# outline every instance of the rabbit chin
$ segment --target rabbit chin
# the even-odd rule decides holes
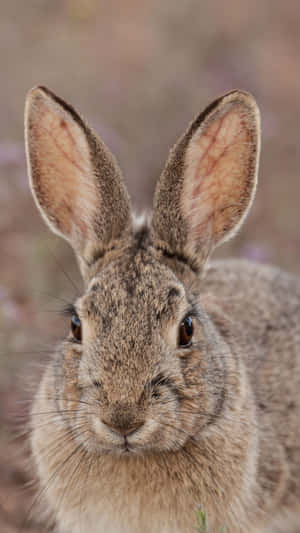
[[[75,438],[89,453],[97,455],[106,455],[127,456],[142,455],[165,452],[173,452],[177,451],[184,446],[189,437],[182,429],[179,421],[175,422],[173,426],[165,428],[160,423],[153,420],[147,422],[139,429],[126,437],[106,427],[98,417],[93,417],[88,438],[83,437],[84,434],[78,434]]]

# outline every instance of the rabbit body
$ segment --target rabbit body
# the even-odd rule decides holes
[[[300,493],[299,406],[300,374],[300,320],[300,281],[275,268],[238,261],[215,262],[208,268],[200,293],[201,306],[238,359],[224,381],[224,401],[211,428],[207,427],[199,441],[188,445],[185,452],[178,451],[165,456],[153,455],[130,457],[101,456],[93,460],[88,456],[80,458],[79,470],[70,481],[78,460],[70,462],[69,468],[63,468],[60,477],[49,483],[47,494],[61,521],[63,531],[75,533],[83,531],[125,533],[192,532],[195,521],[195,506],[200,505],[206,509],[211,531],[217,531],[226,523],[229,532],[256,531],[256,523],[264,525],[265,517],[273,516],[275,523],[287,514],[298,512]],[[35,429],[33,437],[33,450],[39,458],[42,449],[54,449],[54,453],[38,464],[41,478],[48,479],[74,448],[59,445],[67,440],[68,428],[55,418],[48,426]],[[57,368],[60,373],[61,353],[45,373],[33,412],[57,411],[57,401],[51,399],[57,387]],[[279,531],[288,532],[286,521]]]
[[[298,424],[300,405],[300,280],[275,268],[238,261],[206,262],[213,249],[236,231],[248,212],[255,191],[259,148],[259,117],[253,97],[236,90],[213,103],[193,123],[171,153],[155,194],[152,220],[138,225],[131,214],[129,200],[116,164],[102,142],[70,106],[43,87],[30,93],[26,113],[27,151],[33,194],[42,213],[52,229],[70,241],[77,255],[85,284],[84,294],[75,301],[72,313],[72,332],[58,348],[44,374],[31,411],[32,449],[46,510],[56,520],[59,533],[192,533],[196,524],[195,510],[200,507],[207,514],[210,533],[219,533],[224,527],[228,533],[296,533],[300,520],[300,429]]]

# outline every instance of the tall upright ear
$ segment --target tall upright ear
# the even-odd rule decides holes
[[[184,258],[195,270],[199,270],[211,252],[215,247],[234,235],[246,217],[255,194],[260,146],[260,120],[258,108],[253,97],[245,92],[233,91],[216,100],[203,112],[198,116],[171,152],[166,166],[155,190],[152,229],[152,235],[155,245],[167,253]]]
[[[27,97],[25,111],[25,134],[27,158],[31,188],[36,202],[44,218],[52,230],[69,241],[80,258],[81,265],[91,263],[96,254],[102,253],[111,241],[120,238],[131,227],[131,214],[129,197],[122,180],[120,171],[113,157],[104,144],[71,106],[44,87],[38,87],[31,90]]]

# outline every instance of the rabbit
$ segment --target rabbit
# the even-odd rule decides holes
[[[41,214],[52,230],[70,243],[76,254],[85,289],[68,310],[71,331],[56,349],[44,373],[33,403],[30,422],[32,458],[40,486],[43,512],[54,518],[58,533],[188,533],[196,530],[196,509],[205,510],[210,533],[296,533],[300,528],[300,280],[276,268],[236,259],[209,261],[214,249],[237,233],[249,212],[256,190],[260,145],[260,114],[253,95],[235,89],[212,102],[190,125],[173,149],[155,189],[152,216],[138,217],[133,214],[128,193],[114,157],[83,118],[69,104],[41,85],[28,92],[25,113],[25,140],[31,191]]]

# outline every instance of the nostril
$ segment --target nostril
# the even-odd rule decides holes
[[[144,422],[142,421],[137,422],[129,424],[123,423],[115,423],[112,421],[108,421],[102,418],[101,420],[103,424],[107,426],[112,430],[120,434],[125,437],[125,436],[129,436],[134,433],[143,426]]]

